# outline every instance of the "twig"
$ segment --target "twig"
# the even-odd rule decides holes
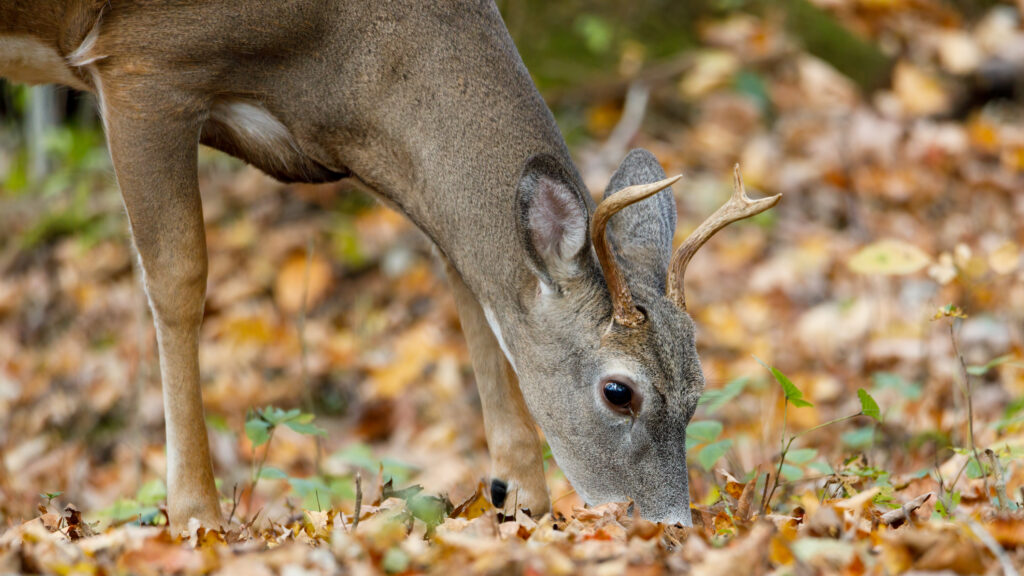
[[[767,507],[767,494],[769,487],[769,482],[771,479],[772,473],[770,467],[769,470],[766,472],[765,483],[763,487],[761,498],[761,505],[762,513],[766,515]]]
[[[970,458],[967,458],[954,477],[952,482],[949,484],[949,489],[951,493],[953,489],[958,482],[963,473],[966,469],[970,462]]]
[[[1006,552],[998,542],[982,525],[979,524],[974,520],[968,517],[967,522],[975,536],[984,543],[989,550],[999,561],[1003,569],[1004,576],[1019,576],[1019,574],[1014,566],[1012,561]]]
[[[913,519],[912,513],[922,506],[934,494],[930,492],[917,497],[904,504],[900,508],[885,513],[880,517],[881,522],[893,528],[897,528],[907,522]]]
[[[576,494],[576,490],[574,489],[569,489],[571,490],[565,493],[560,496],[559,496],[552,501],[552,508],[555,503],[556,503],[565,498],[574,494]]]
[[[312,232],[307,239],[306,263],[304,273],[301,304],[297,324],[297,330],[300,349],[300,381],[303,392],[303,402],[306,412],[313,412],[315,408],[312,389],[309,382],[308,372],[308,346],[306,336],[306,328],[309,286],[315,246]],[[323,445],[321,436],[315,436],[314,440],[316,444],[315,461],[315,469],[318,475],[322,473],[322,452]]]
[[[307,313],[308,293],[314,246],[313,237],[311,233],[307,242],[306,259],[306,263],[304,271],[301,304],[296,322],[299,342],[300,346],[300,381],[306,396],[307,410],[311,408],[312,400],[308,384],[307,347],[305,332]]]
[[[254,491],[259,480],[269,454],[269,450],[276,430],[276,426],[271,426],[269,430],[268,438],[265,446],[264,453],[254,470],[252,481],[252,490]]]
[[[769,504],[779,484],[779,480],[787,451],[792,442],[791,438],[788,446],[785,441],[788,417],[788,398],[784,398],[783,427],[780,442],[780,460],[777,472],[773,480],[772,486],[767,496],[762,502],[762,514],[767,514]]]
[[[850,415],[837,418],[796,433],[787,440],[785,438],[787,422],[787,417],[788,399],[786,399],[784,406],[783,431],[782,440],[780,441],[782,445],[779,464],[771,489],[767,497],[762,503],[762,507],[763,513],[767,514],[767,507],[780,483],[781,474],[785,459],[793,442],[800,437],[809,433],[828,426],[864,415],[863,411]]]
[[[991,461],[993,473],[995,476],[995,488],[998,505],[1001,510],[1007,508],[1009,499],[1006,488],[1006,481],[1003,469],[998,457],[991,448],[985,450],[985,453]]]
[[[968,416],[968,439],[970,447],[982,475],[985,496],[985,500],[989,502],[990,496],[990,492],[988,480],[988,475],[982,463],[976,446],[974,434],[973,406],[971,380],[968,372],[966,363],[963,356],[960,351],[956,337],[954,327],[954,319],[950,317],[949,324],[949,331],[953,348],[961,369],[961,377],[964,384],[964,392],[967,400]]]
[[[241,496],[238,492],[238,486],[236,482],[233,487],[232,496],[232,507],[228,518],[226,524],[229,526],[236,512]]]
[[[606,141],[602,144],[600,148],[589,160],[586,173],[609,174],[624,155],[629,145],[639,130],[646,112],[650,89],[643,81],[637,81],[630,84],[626,93],[622,114]]]
[[[258,464],[254,466],[252,480],[251,478],[250,489],[247,499],[247,511],[251,510],[252,500],[263,469],[269,454],[269,450],[276,430],[276,426],[272,426],[269,430],[267,441],[265,444],[264,453]]]
[[[356,497],[354,513],[354,517],[352,525],[352,531],[354,531],[358,525],[360,518],[363,497],[362,490],[361,473],[357,472],[355,477],[356,489]]]
[[[631,84],[640,81],[649,86],[665,84],[690,69],[695,61],[694,53],[690,52],[683,52],[680,56],[649,66],[635,76],[628,78],[619,78],[575,86],[569,89],[560,90],[556,89],[545,91],[545,101],[552,107],[611,99],[620,97],[627,92]]]

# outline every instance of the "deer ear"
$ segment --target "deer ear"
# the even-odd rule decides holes
[[[641,282],[664,293],[668,267],[672,254],[672,243],[677,219],[675,197],[670,187],[649,198],[626,207],[611,218],[608,225],[608,232],[619,263],[622,268],[628,283]],[[666,174],[653,154],[643,149],[634,149],[628,154],[612,177],[604,194],[605,198],[628,186],[655,182],[666,178]]]
[[[585,255],[589,254],[588,211],[585,202],[568,172],[555,158],[545,155],[531,157],[527,162],[520,179],[517,192],[518,226],[520,238],[527,252],[529,262],[533,271],[549,288],[553,288],[581,273]]]

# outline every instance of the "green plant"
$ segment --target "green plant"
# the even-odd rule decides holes
[[[786,476],[799,477],[793,468],[786,469],[787,456],[792,461],[799,463],[799,461],[807,462],[816,456],[816,451],[793,451],[798,457],[794,461],[790,450],[795,440],[809,433],[834,424],[862,416],[867,416],[877,421],[881,422],[881,411],[878,404],[870,394],[862,388],[857,391],[858,398],[862,409],[856,413],[831,420],[796,433],[787,438],[787,417],[790,404],[796,407],[813,407],[812,403],[804,398],[802,392],[785,374],[755,357],[757,361],[770,371],[775,379],[782,387],[784,396],[783,425],[780,441],[781,448],[778,468],[772,480],[771,487],[762,503],[762,509],[766,514],[770,502],[780,483],[780,478]]]
[[[64,493],[61,491],[56,491],[54,492],[44,492],[40,494],[40,497],[46,499],[46,506],[49,506],[52,502],[52,501]]]
[[[703,420],[690,423],[687,428],[686,444],[688,454],[694,454],[697,462],[706,471],[710,471],[713,465],[731,448],[733,443],[732,439],[719,439],[723,429],[721,422],[714,420]]]
[[[720,439],[723,429],[722,422],[711,418],[692,422],[687,427],[686,445],[688,458],[692,458],[706,471],[710,472],[715,463],[730,450],[733,445],[733,439]],[[751,381],[749,377],[740,377],[729,382],[720,388],[706,391],[701,397],[698,403],[699,407],[703,408],[705,416],[712,416],[743,392]]]
[[[253,446],[253,463],[250,494],[255,490],[260,479],[288,479],[294,487],[298,484],[300,494],[302,488],[308,488],[315,494],[317,489],[321,489],[326,493],[329,489],[322,482],[315,484],[297,482],[279,469],[265,466],[274,434],[278,427],[283,425],[303,435],[316,436],[325,436],[327,432],[312,423],[316,416],[297,409],[285,410],[272,406],[250,412],[245,423],[245,432]],[[256,448],[265,445],[262,457],[257,460],[255,454]]]
[[[163,481],[159,479],[153,479],[141,485],[133,498],[120,499],[110,506],[93,514],[94,517],[110,521],[115,524],[129,522],[140,525],[162,525],[166,523],[166,518],[160,508],[161,502],[166,501],[166,487]]]

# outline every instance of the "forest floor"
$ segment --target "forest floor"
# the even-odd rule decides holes
[[[1024,570],[1024,110],[1021,100],[971,101],[968,79],[990,61],[1024,63],[1024,35],[1017,10],[1002,4],[968,23],[932,2],[833,3],[840,20],[894,54],[892,84],[866,97],[845,77],[799,48],[774,19],[739,15],[702,24],[704,49],[690,53],[678,74],[652,85],[640,129],[620,141],[608,137],[624,115],[621,96],[555,109],[565,130],[586,135],[571,140],[582,174],[596,196],[628,147],[654,151],[669,174],[680,173],[678,242],[730,195],[732,164],[740,162],[748,190],[784,196],[775,210],[718,234],[690,264],[687,293],[708,386],[687,438],[694,527],[661,526],[631,516],[626,503],[586,508],[550,457],[546,465],[555,514],[500,522],[487,500],[488,457],[474,378],[451,294],[426,239],[402,217],[361,194],[334,186],[285,185],[208,150],[200,158],[210,269],[201,351],[204,397],[216,471],[229,529],[169,534],[163,512],[165,466],[162,404],[153,328],[139,282],[118,193],[101,140],[64,135],[72,166],[56,170],[40,194],[6,195],[0,219],[0,571],[57,574],[332,574],[345,567],[353,573],[706,574],[893,574],[911,570],[1011,575]]]

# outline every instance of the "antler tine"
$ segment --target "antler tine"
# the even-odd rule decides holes
[[[754,200],[747,195],[740,172],[739,163],[734,166],[734,191],[729,201],[718,209],[693,232],[674,253],[670,264],[667,282],[668,297],[682,310],[686,309],[684,286],[684,277],[686,268],[693,255],[717,232],[731,223],[756,215],[776,205],[781,198],[781,194]]]
[[[681,174],[654,183],[631,186],[618,191],[604,199],[598,206],[592,219],[592,241],[612,299],[615,322],[623,326],[632,327],[638,326],[643,320],[643,316],[634,306],[632,297],[621,271],[616,261],[606,234],[606,227],[611,217],[626,207],[649,197],[670,186],[681,178]]]

